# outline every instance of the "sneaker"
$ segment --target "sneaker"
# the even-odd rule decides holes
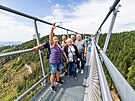
[[[58,84],[62,85],[64,81],[60,80],[61,81],[56,81],[56,84]]]
[[[68,75],[68,79],[70,79],[70,75]]]
[[[82,68],[81,70],[81,74],[85,73],[84,72]]]
[[[77,77],[74,78],[77,82],[78,78]]]
[[[50,87],[53,92],[56,92],[58,90],[54,87],[56,86],[51,86],[53,87]]]
[[[77,67],[76,73],[80,72],[79,71],[79,69]]]
[[[65,76],[69,75],[68,74],[68,72],[65,72]]]
[[[60,74],[63,74],[64,72],[63,68],[61,72],[60,70]]]

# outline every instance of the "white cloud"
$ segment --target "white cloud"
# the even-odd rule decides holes
[[[56,20],[63,19],[63,15],[64,13],[59,4],[56,4],[54,7],[54,9],[52,13],[52,14]]]
[[[53,19],[52,21],[58,20],[58,19],[62,21],[63,23],[63,27],[66,27],[72,30],[74,30],[78,32],[87,33],[95,33],[103,20],[107,14],[109,10],[110,6],[112,6],[112,5],[114,1],[110,0],[90,0],[87,2],[85,2],[80,5],[74,7],[72,12],[69,13],[69,11],[65,11],[64,8],[60,8],[60,5],[57,5],[57,9],[54,9],[52,16],[57,19]],[[130,2],[126,0],[124,0],[119,3],[123,6],[119,8],[120,12],[118,14],[116,19],[114,29],[113,27],[113,32],[119,32],[129,30],[134,30],[135,22],[135,15],[134,10],[135,12],[135,8],[134,6],[135,2],[134,0],[130,0]],[[111,15],[102,28],[102,32],[108,32],[109,26],[111,21],[112,15]],[[70,6],[71,8],[71,5]]]
[[[34,33],[34,31],[33,27],[25,24],[21,22],[18,22],[15,16],[11,15],[10,16],[6,14],[2,13],[0,13],[0,24],[1,22],[0,27],[0,36],[1,34],[0,39],[0,41],[22,41],[31,40]]]
[[[116,33],[118,31],[135,30],[135,12],[134,14],[135,9],[134,4],[135,4],[135,0],[130,0],[130,2],[126,0],[123,0],[123,2],[122,0],[120,4],[122,5],[122,8],[121,6],[119,10],[120,12],[119,11],[118,16],[116,20],[116,25],[114,29]]]
[[[43,18],[43,20],[48,21],[49,21],[55,18],[52,16],[47,16]]]
[[[111,2],[102,2],[98,3],[95,1],[91,2],[92,1],[85,3],[84,3],[74,8],[72,8],[73,10],[72,12],[68,11],[61,7],[61,5],[57,4],[54,9],[52,14],[53,18],[57,18],[56,19],[52,19],[52,21],[58,21],[58,20],[63,22],[63,27],[66,27],[72,30],[74,30],[78,32],[87,33],[94,33],[102,21],[108,11],[110,6],[109,3]],[[107,8],[108,6],[108,10]],[[100,11],[101,9],[101,13]],[[70,6],[71,8],[71,5]]]
[[[63,27],[73,30],[77,32],[86,33],[95,33],[108,12],[111,5],[113,4],[114,0],[90,0],[86,2],[84,2],[80,5],[75,6],[71,5],[70,4],[65,7],[59,4],[54,5],[52,8],[52,13],[49,14],[51,15],[46,16],[43,18],[44,20],[52,23],[55,22],[61,22],[63,23]],[[0,13],[0,36],[1,34],[0,40],[24,40],[24,41],[32,39],[32,35],[35,34],[35,29],[31,26],[17,20],[15,16],[8,16],[2,12],[3,13]],[[119,3],[123,6],[119,8],[120,11],[117,16],[114,28],[113,27],[113,32],[118,32],[130,30],[134,30],[135,28],[135,12],[134,14],[135,9],[134,4],[135,4],[135,0],[130,0],[130,2],[126,0],[123,0]],[[39,33],[41,33],[41,36],[46,35],[50,32],[50,26],[44,24],[38,23]],[[110,26],[111,18],[112,17],[111,15],[105,24],[102,28],[102,32],[108,32],[109,24]],[[58,34],[65,33],[67,32],[58,28],[57,28],[55,32]],[[67,10],[67,7],[70,7],[70,10]]]

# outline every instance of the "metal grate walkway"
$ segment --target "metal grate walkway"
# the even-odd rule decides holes
[[[87,89],[87,80],[90,68],[89,70],[89,67],[90,53],[88,53],[87,56],[87,60],[84,70],[84,74],[77,73],[78,79],[78,81],[74,80],[74,78],[72,77],[69,79],[65,76],[61,78],[64,80],[64,84],[62,85],[55,84],[56,88],[57,86],[58,91],[55,93],[53,93],[50,89],[50,84],[49,84],[46,86],[40,91],[38,92],[40,93],[36,93],[38,94],[29,100],[32,101],[83,101],[84,99],[85,93],[86,95],[85,90],[86,87]]]

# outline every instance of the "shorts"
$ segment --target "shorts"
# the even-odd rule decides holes
[[[50,66],[51,74],[56,74],[57,71],[61,71],[62,69],[62,63],[50,63]]]

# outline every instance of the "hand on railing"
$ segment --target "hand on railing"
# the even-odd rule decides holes
[[[35,51],[38,50],[37,46],[36,46],[31,49]]]
[[[33,47],[32,50],[36,51],[43,48],[43,45],[41,43],[40,45]]]

